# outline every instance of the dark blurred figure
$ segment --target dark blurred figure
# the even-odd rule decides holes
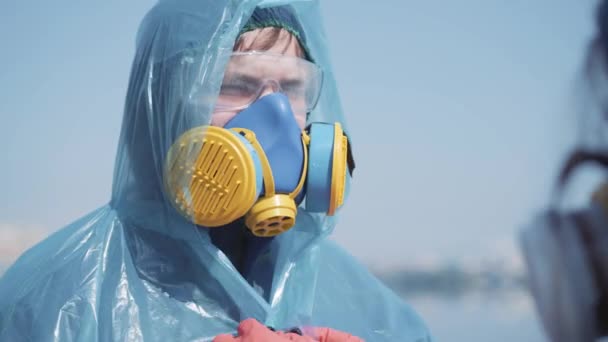
[[[608,167],[608,1],[601,1],[596,12],[596,32],[588,49],[585,65],[585,116],[578,119],[581,124],[581,138],[578,145],[566,160],[559,175],[553,201],[549,209],[537,216],[530,226],[521,233],[521,244],[528,270],[529,283],[543,326],[550,340],[575,342],[595,341],[603,337],[608,337],[608,173],[605,182],[593,195],[590,203],[580,209],[565,210],[560,208],[567,185],[581,165],[596,165],[606,174]]]

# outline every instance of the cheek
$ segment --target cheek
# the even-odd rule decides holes
[[[291,107],[296,121],[301,130],[302,129],[304,128],[306,124],[306,120],[307,116],[306,107],[303,101],[295,101],[297,102],[290,101]]]
[[[224,127],[228,121],[229,121],[238,113],[235,111],[232,111],[228,112],[217,112],[213,113],[211,120],[211,126]]]
[[[300,128],[300,129],[304,129],[306,122],[307,117],[306,110],[303,108],[299,108],[292,106],[292,110],[294,115],[295,120]]]
[[[295,118],[298,125],[301,130],[303,130],[305,128],[306,122],[306,115],[303,116],[297,115],[296,114]]]

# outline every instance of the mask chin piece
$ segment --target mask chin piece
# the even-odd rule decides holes
[[[295,202],[289,195],[283,194],[276,194],[271,196],[260,199],[251,209],[247,214],[245,218],[246,225],[251,231],[255,235],[259,237],[272,237],[280,234],[288,230],[294,226],[297,210]]]

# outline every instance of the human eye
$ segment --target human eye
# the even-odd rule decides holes
[[[255,94],[258,89],[259,85],[259,80],[254,77],[247,75],[239,73],[233,73],[225,76],[222,85],[220,89],[220,95],[227,96],[250,96]]]
[[[290,95],[299,96],[304,96],[305,94],[305,89],[304,82],[298,79],[292,79],[288,80],[285,80],[281,82],[281,89],[286,93]]]
[[[225,79],[221,87],[220,91],[221,95],[232,96],[248,96],[254,93],[257,89],[255,81],[247,77],[240,77],[232,77]]]

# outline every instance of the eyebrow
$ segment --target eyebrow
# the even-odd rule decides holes
[[[235,79],[240,80],[251,83],[254,83],[258,81],[258,78],[241,73],[237,72],[236,72],[228,75],[227,80],[231,80]]]
[[[293,78],[289,79],[281,80],[280,83],[282,87],[287,87],[300,86],[304,83],[301,79],[297,78]]]
[[[260,80],[258,77],[254,77],[243,73],[238,72],[234,72],[227,75],[227,80],[240,80],[251,83],[256,83]],[[304,83],[301,78],[295,77],[289,77],[287,78],[281,78],[277,80],[281,85],[296,86],[301,85]]]

